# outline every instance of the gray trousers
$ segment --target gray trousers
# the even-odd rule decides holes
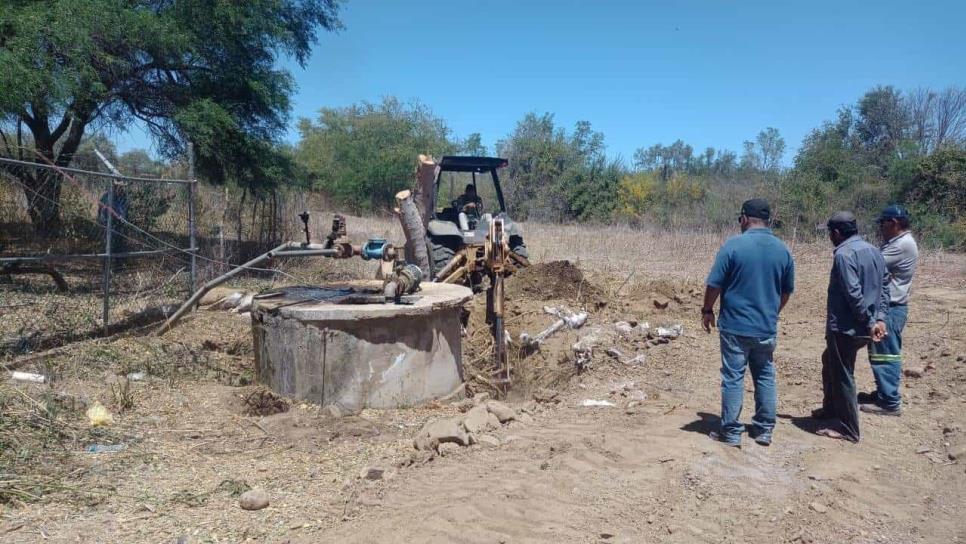
[[[826,348],[822,357],[823,399],[823,411],[832,418],[838,420],[840,428],[836,429],[850,441],[858,442],[860,438],[857,392],[854,376],[855,363],[858,351],[869,345],[871,339],[851,336],[834,332],[826,332]]]

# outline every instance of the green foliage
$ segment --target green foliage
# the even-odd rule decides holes
[[[325,192],[339,203],[367,210],[388,208],[397,192],[411,185],[417,155],[421,153],[438,156],[459,151],[459,145],[450,140],[450,132],[443,120],[437,117],[426,107],[417,102],[405,104],[390,96],[378,104],[366,102],[339,109],[323,108],[316,122],[305,119],[300,120],[301,140],[295,152],[296,161],[308,174],[314,187]],[[473,135],[465,143],[471,153],[485,152],[478,135]]]
[[[319,30],[338,30],[338,0],[247,0],[243,2],[213,2],[206,0],[7,0],[0,12],[0,130],[7,153],[18,152],[24,140],[13,135],[23,129],[38,154],[63,166],[71,163],[89,125],[124,128],[137,120],[151,132],[164,156],[184,155],[186,141],[194,141],[199,174],[215,182],[230,180],[249,187],[277,184],[291,174],[291,163],[272,143],[284,130],[294,87],[290,74],[275,67],[278,56],[286,53],[304,65]],[[45,190],[42,208],[30,211],[39,229],[59,227],[59,180],[38,175],[24,178],[24,184]]]
[[[589,122],[579,121],[572,134],[556,125],[552,114],[546,113],[540,116],[529,112],[517,125],[513,133],[504,140],[497,143],[497,153],[508,160],[510,165],[503,174],[507,204],[514,218],[555,221],[578,220],[606,220],[611,216],[616,204],[614,197],[625,169],[619,160],[607,161],[604,135],[593,130]]]
[[[966,249],[966,150],[946,147],[919,161],[911,181],[904,189],[905,199],[910,202],[918,220],[918,228],[933,236],[942,245],[959,249]]]

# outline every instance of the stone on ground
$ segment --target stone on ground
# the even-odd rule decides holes
[[[515,420],[517,416],[515,411],[504,403],[497,401],[491,401],[486,402],[486,408],[494,415],[498,418],[500,423],[505,423],[509,421]]]
[[[244,510],[254,511],[266,508],[270,503],[268,493],[261,489],[256,488],[245,492],[239,497],[239,506]]]
[[[415,447],[420,450],[437,449],[440,444],[449,443],[454,443],[460,446],[465,446],[469,444],[469,439],[459,420],[455,418],[447,418],[445,419],[440,419],[429,422],[418,432],[414,440]]]
[[[467,432],[472,433],[481,433],[492,429],[492,424],[489,413],[485,405],[478,405],[467,411],[463,419],[463,425]]]

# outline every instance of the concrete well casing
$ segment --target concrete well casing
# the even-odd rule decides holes
[[[345,304],[305,301],[293,295],[255,301],[251,312],[253,329],[257,381],[281,395],[326,406],[335,404],[344,411],[355,412],[365,408],[393,408],[417,405],[451,393],[462,381],[460,313],[462,305],[473,296],[466,287],[446,284],[425,283],[410,305],[382,304]],[[378,291],[381,281],[352,282],[352,286]]]

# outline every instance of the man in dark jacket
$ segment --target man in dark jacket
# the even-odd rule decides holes
[[[827,223],[830,241],[835,245],[833,264],[829,280],[827,305],[826,348],[822,357],[823,407],[813,412],[813,418],[831,420],[831,424],[817,431],[821,436],[859,442],[859,413],[854,375],[855,362],[858,351],[873,341],[880,341],[885,335],[889,296],[889,278],[884,260],[879,250],[859,237],[855,216],[849,212],[836,212]]]

